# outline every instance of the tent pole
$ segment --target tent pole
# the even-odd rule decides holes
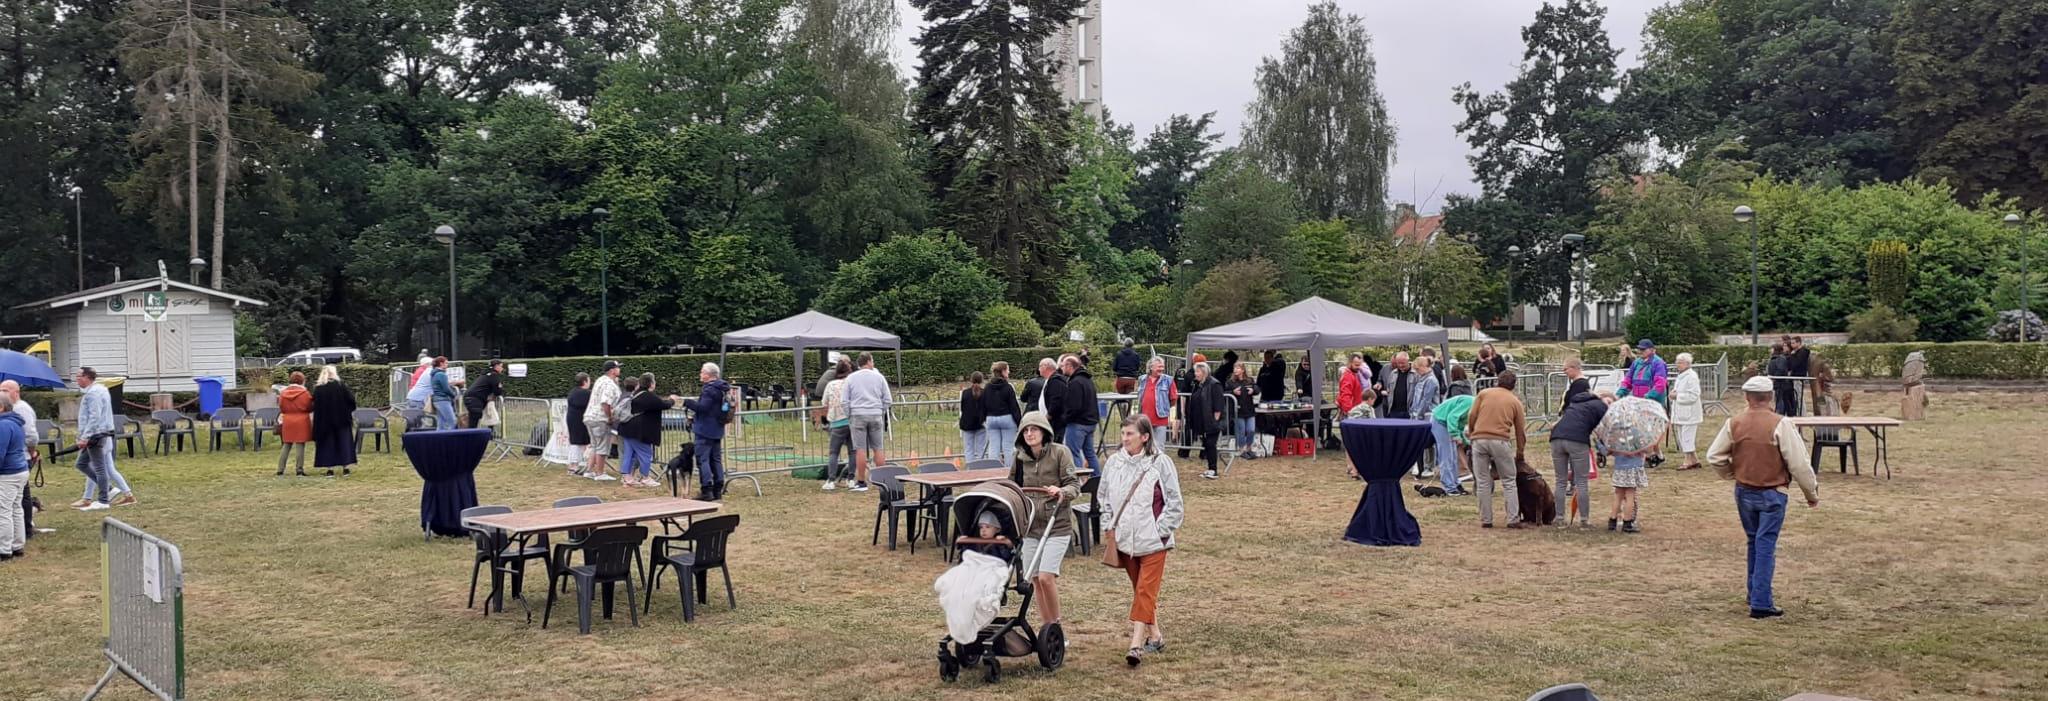
[[[1322,356],[1326,354],[1319,340],[1311,345],[1309,351],[1311,367],[1312,387],[1309,396],[1312,429],[1311,434],[1312,446],[1311,457],[1318,457],[1322,435],[1329,430],[1321,424],[1321,392],[1324,380],[1323,376],[1324,364]]]
[[[798,415],[798,420],[800,427],[800,438],[804,443],[808,443],[808,430],[809,426],[808,411],[808,393],[805,389],[803,381],[804,376],[803,365],[805,348],[799,345],[792,349],[794,363],[795,381],[793,385],[793,391],[797,397]]]

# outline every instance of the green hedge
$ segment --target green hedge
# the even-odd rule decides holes
[[[1813,351],[1829,360],[1839,376],[1869,378],[1898,377],[1906,353],[1925,350],[1933,377],[1963,379],[2036,379],[2048,377],[2048,344],[1942,343],[1819,345]],[[1010,362],[1015,380],[1030,378],[1038,358],[1057,356],[1060,348],[1013,348],[1009,349],[926,350],[903,351],[902,377],[894,380],[897,385],[952,384],[998,360]],[[539,359],[507,359],[508,363],[526,363],[528,377],[505,379],[506,390],[510,396],[548,398],[565,396],[577,371],[596,374],[604,360],[595,356]],[[628,374],[655,373],[662,387],[685,393],[697,390],[696,375],[703,362],[718,362],[717,354],[618,357]],[[727,379],[762,386],[793,382],[791,352],[729,353],[724,371]],[[343,380],[363,406],[387,406],[390,365],[338,365]],[[1725,352],[1738,372],[1747,362],[1767,360],[1768,348],[1746,346],[1673,346],[1659,348],[1667,361],[1681,352],[1691,352],[1700,363],[1712,363]],[[1579,352],[1575,344],[1518,347],[1506,351],[1518,362],[1556,362]],[[1091,365],[1098,384],[1106,390],[1113,379],[1108,368],[1118,346],[1093,347]],[[273,367],[272,381],[281,383],[295,369],[315,378],[318,367]],[[822,370],[815,352],[806,357],[805,382],[813,381]],[[1611,346],[1600,344],[1586,349],[1601,363],[1613,363]],[[894,375],[894,362],[890,351],[876,352],[878,368]],[[1404,348],[1381,347],[1364,349],[1383,362]],[[485,370],[485,361],[464,361],[467,374],[477,376]],[[1460,349],[1452,354],[1465,363],[1473,359],[1474,353]],[[1158,352],[1181,354],[1179,346],[1156,345]],[[1208,353],[1212,362],[1221,360],[1221,353]]]

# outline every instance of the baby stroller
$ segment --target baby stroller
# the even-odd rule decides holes
[[[1015,544],[1007,563],[1008,572],[998,608],[1006,604],[1012,591],[1020,598],[1014,616],[998,615],[982,626],[972,640],[958,640],[950,633],[939,641],[937,656],[941,680],[956,681],[963,667],[983,666],[985,682],[999,682],[1002,668],[998,658],[1035,656],[1045,670],[1055,670],[1063,664],[1066,647],[1064,632],[1058,625],[1036,632],[1026,621],[1033,597],[1032,577],[1037,573],[1038,552],[1022,552],[1021,528],[1030,523],[1035,503],[1026,497],[1020,487],[1007,479],[980,484],[958,495],[953,505],[954,542],[977,537],[978,522],[984,514],[994,514],[1001,535]],[[1051,521],[1039,540],[1043,543],[1050,535]],[[1032,562],[1032,571],[1025,572],[1023,562]]]

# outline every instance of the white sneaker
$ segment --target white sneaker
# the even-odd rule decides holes
[[[618,479],[608,474],[592,474],[589,478],[595,481],[615,481]]]
[[[87,512],[92,511],[107,510],[111,508],[109,504],[105,502],[94,502],[83,507],[79,507],[78,511]]]
[[[821,484],[821,489],[824,491],[833,491],[836,489],[836,485],[834,481],[826,481]]]
[[[865,492],[869,490],[869,486],[864,483],[856,483],[855,485],[849,488],[849,491],[860,492]]]

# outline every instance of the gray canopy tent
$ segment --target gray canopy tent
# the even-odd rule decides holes
[[[1448,358],[1448,333],[1445,329],[1375,315],[1318,297],[1311,297],[1265,315],[1192,333],[1187,336],[1187,351],[1191,356],[1198,348],[1221,350],[1300,349],[1315,357],[1325,357],[1329,350],[1371,346],[1434,345]],[[1311,362],[1313,387],[1324,387],[1324,362]],[[1311,421],[1320,438],[1323,421]],[[1318,405],[1313,412],[1320,419],[1320,395],[1313,398]]]
[[[752,346],[790,349],[794,351],[795,390],[801,404],[807,405],[808,395],[804,371],[804,357],[806,349],[884,349],[896,351],[896,382],[902,382],[900,340],[898,336],[830,316],[814,309],[777,321],[721,335],[720,368],[724,369],[727,349],[732,346]]]

